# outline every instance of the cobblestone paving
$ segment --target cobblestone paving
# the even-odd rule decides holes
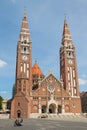
[[[87,130],[87,118],[83,119],[85,120],[79,119],[78,120],[72,119],[71,121],[67,120],[50,119],[24,119],[23,126],[18,127],[14,127],[14,120],[7,119],[1,120],[0,121],[0,130]]]

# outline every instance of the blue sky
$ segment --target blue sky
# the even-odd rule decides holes
[[[2,0],[0,3],[0,95],[4,98],[11,98],[12,94],[12,88],[15,81],[16,58],[16,50],[20,32],[22,20],[24,13],[24,8],[26,7],[27,16],[29,24],[30,35],[32,42],[33,50],[32,48],[33,54],[33,65],[36,59],[37,60],[40,67],[45,75],[48,75],[49,70],[52,70],[53,74],[59,79],[60,72],[59,59],[59,49],[61,45],[61,41],[63,28],[65,13],[66,15],[67,21],[69,26],[73,41],[74,44],[76,48],[77,60],[79,82],[79,84],[80,91],[87,91],[87,58],[86,60],[87,52],[87,0]]]

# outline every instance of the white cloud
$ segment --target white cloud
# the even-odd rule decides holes
[[[7,91],[1,91],[0,94],[7,94]]]
[[[8,64],[4,61],[0,60],[0,68],[6,66]]]
[[[79,85],[83,85],[87,84],[87,80],[83,79],[80,79],[79,77]]]

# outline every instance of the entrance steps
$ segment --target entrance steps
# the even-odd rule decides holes
[[[42,118],[55,119],[61,119],[59,120],[64,119],[64,120],[69,119],[69,120],[72,119],[76,119],[74,120],[79,119],[87,118],[87,117],[82,114],[75,114],[71,113],[57,114],[51,114],[43,113],[41,114],[37,113],[32,113],[31,115],[30,113],[30,118]]]
[[[77,118],[81,118],[83,116],[79,114],[48,114],[48,118],[52,118],[65,119]]]

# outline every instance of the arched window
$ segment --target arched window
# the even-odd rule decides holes
[[[24,52],[26,52],[26,47],[24,47]]]
[[[18,102],[18,106],[20,106],[20,102]]]
[[[27,44],[27,41],[25,39],[23,43],[26,44]]]

